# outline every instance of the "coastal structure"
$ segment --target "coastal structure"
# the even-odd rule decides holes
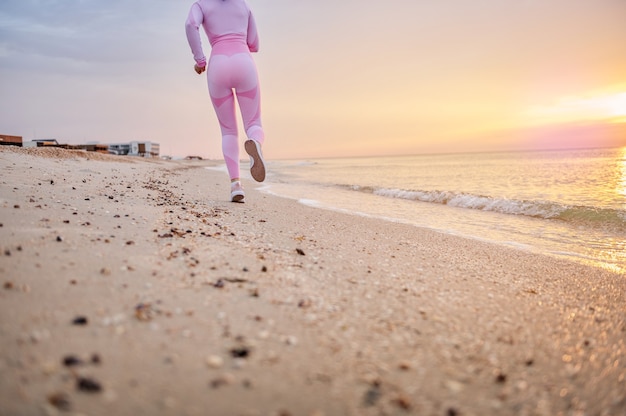
[[[11,145],[21,147],[56,147],[68,149],[81,150],[119,155],[137,156],[146,157],[159,157],[160,151],[160,147],[159,143],[134,141],[123,143],[109,144],[93,143],[72,145],[59,143],[57,139],[36,139],[24,142],[22,136],[0,135],[0,145]]]
[[[0,135],[0,145],[5,145],[22,146],[22,136],[4,135]]]
[[[34,140],[22,143],[22,147],[37,147],[52,146],[57,147],[61,146],[56,139],[34,139]]]
[[[120,155],[140,156],[147,157],[158,157],[160,152],[160,146],[158,143],[150,142],[145,142],[134,141],[127,143],[109,144],[108,149],[109,153]]]

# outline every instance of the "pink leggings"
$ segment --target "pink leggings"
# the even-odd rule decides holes
[[[240,178],[239,161],[239,150],[238,131],[235,104],[235,93],[239,105],[247,137],[262,144],[264,140],[264,132],[262,127],[260,113],[260,94],[258,78],[256,67],[250,52],[223,53],[216,52],[215,47],[208,63],[207,73],[209,93],[221,127],[223,156],[231,179]]]

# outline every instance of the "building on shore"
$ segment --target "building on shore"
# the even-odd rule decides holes
[[[63,146],[55,139],[35,139],[33,140],[28,142],[24,142],[22,146],[25,147],[56,147]]]
[[[0,145],[12,145],[20,147],[55,147],[67,149],[81,150],[119,155],[137,156],[146,157],[159,157],[160,151],[160,147],[159,143],[149,142],[132,141],[127,143],[107,144],[93,143],[72,145],[66,144],[61,144],[55,139],[37,139],[24,142],[22,136],[0,135]]]
[[[22,136],[2,135],[0,135],[0,145],[10,145],[17,146],[21,147],[23,144],[23,140]]]
[[[128,143],[110,144],[108,148],[109,153],[120,155],[138,156],[147,157],[158,157],[160,153],[160,146],[158,143],[150,142],[143,142],[133,141]]]

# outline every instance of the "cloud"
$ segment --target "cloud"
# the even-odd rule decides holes
[[[37,68],[44,64],[49,70],[61,72],[80,70],[101,65],[124,64],[139,64],[153,59],[164,46],[170,46],[168,39],[173,38],[180,43],[182,36],[182,23],[174,25],[183,18],[181,6],[175,2],[160,0],[138,0],[132,1],[110,0],[105,1],[81,0],[46,1],[42,0],[4,0],[0,6],[0,36],[4,53],[0,54],[3,66],[24,69]],[[174,17],[177,13],[181,15],[178,20]]]

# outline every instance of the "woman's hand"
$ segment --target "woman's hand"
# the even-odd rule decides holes
[[[195,63],[194,68],[195,72],[198,74],[202,74],[206,69],[206,65],[202,67],[200,67],[196,64]]]

